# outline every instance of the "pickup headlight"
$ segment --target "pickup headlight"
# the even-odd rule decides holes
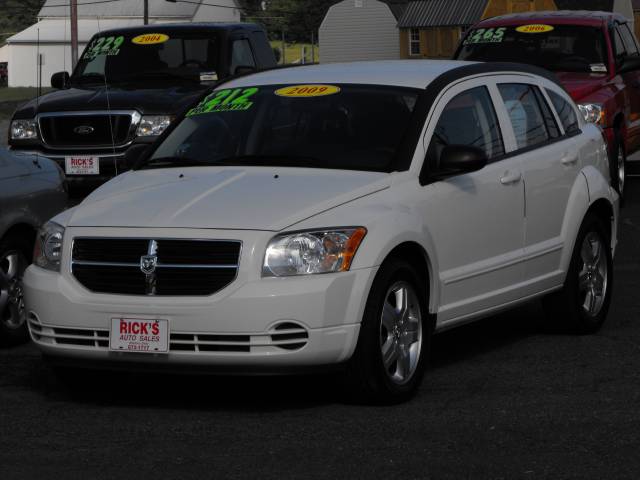
[[[587,104],[578,104],[578,108],[583,115],[585,120],[589,123],[600,124],[598,125],[604,126],[605,114],[605,110],[602,104],[595,104],[589,103]]]
[[[22,120],[15,120],[11,122],[11,126],[10,131],[12,140],[23,140],[34,139],[38,137],[37,128],[37,124],[35,119],[26,119]]]
[[[350,267],[354,256],[361,242],[366,234],[366,229],[362,227],[333,229],[314,231],[307,231],[278,235],[271,240],[266,250],[262,272],[263,277],[304,275],[347,271]]]
[[[39,267],[56,272],[60,272],[60,264],[62,252],[63,239],[65,228],[53,222],[48,222],[38,231],[34,251],[34,263]]]
[[[136,133],[137,136],[160,136],[170,124],[173,118],[167,115],[147,115],[142,117]]]

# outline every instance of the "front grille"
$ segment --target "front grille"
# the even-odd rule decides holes
[[[97,329],[65,328],[55,327],[44,327],[33,313],[29,313],[28,319],[30,330],[35,340],[44,343],[53,343],[61,345],[71,345],[87,347],[92,347],[100,349],[108,349],[109,343],[109,331],[105,330]]]
[[[72,254],[72,274],[84,286],[91,291],[99,293],[134,295],[181,296],[205,296],[214,294],[230,284],[236,278],[241,245],[239,241],[215,241],[201,240],[80,238],[76,238],[73,243]],[[143,257],[153,257],[154,267],[152,272],[144,273],[141,266]]]
[[[98,114],[94,113],[84,115],[80,114],[53,116],[44,116],[39,119],[39,124],[43,140],[49,146],[57,148],[74,147],[85,147],[106,148],[123,145],[128,141],[133,115],[121,113],[104,113]]]

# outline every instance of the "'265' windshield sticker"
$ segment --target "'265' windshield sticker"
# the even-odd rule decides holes
[[[324,96],[336,94],[340,92],[340,88],[332,85],[317,85],[295,85],[279,89],[274,92],[277,96],[285,97],[302,98]]]
[[[507,31],[507,27],[501,27],[499,28],[491,28],[487,29],[481,28],[475,30],[467,37],[463,43],[465,45],[475,44],[494,43],[500,43],[503,41],[505,32]]]
[[[260,89],[252,87],[250,88],[228,89],[216,91],[209,95],[197,106],[189,111],[186,115],[188,117],[201,114],[208,113],[231,112],[236,111],[245,111],[251,109],[254,103],[251,99]]]
[[[121,45],[124,43],[124,36],[110,36],[108,37],[100,37],[94,40],[87,48],[83,56],[83,59],[91,60],[100,55],[115,56],[119,54]]]

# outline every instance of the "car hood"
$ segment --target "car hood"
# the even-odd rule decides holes
[[[575,72],[554,72],[557,77],[571,96],[573,100],[577,102],[594,92],[605,87],[609,83],[608,74],[599,74]]]
[[[176,114],[193,102],[206,90],[205,86],[197,84],[184,86],[142,87],[134,85],[111,85],[107,88],[102,87],[73,88],[62,90],[57,90],[30,101],[19,109],[15,114],[14,118],[32,118],[38,113],[72,111],[113,110],[136,110],[143,114]]]
[[[90,195],[74,211],[68,221],[68,226],[91,227],[206,228],[218,229],[278,231],[337,206],[387,188],[391,182],[390,175],[385,173],[289,168],[245,167],[191,167],[193,168],[146,170],[125,173],[104,185]]]

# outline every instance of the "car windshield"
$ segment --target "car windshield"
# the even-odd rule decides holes
[[[534,25],[511,26],[495,28],[478,28],[471,31],[465,38],[457,56],[458,60],[483,61],[522,62],[542,67],[552,71],[606,73],[607,69],[607,50],[603,33],[600,28],[585,26],[535,24]]]
[[[392,171],[397,151],[403,141],[420,91],[415,89],[365,85],[276,85],[217,90],[210,94],[185,117],[158,147],[144,168],[207,165],[298,166],[304,167],[378,171]]]
[[[185,32],[171,33],[107,33],[94,37],[84,50],[72,77],[72,83],[112,83],[136,81],[146,83],[175,81],[177,77],[194,81],[217,81],[218,57],[217,38],[215,34],[196,34]]]

